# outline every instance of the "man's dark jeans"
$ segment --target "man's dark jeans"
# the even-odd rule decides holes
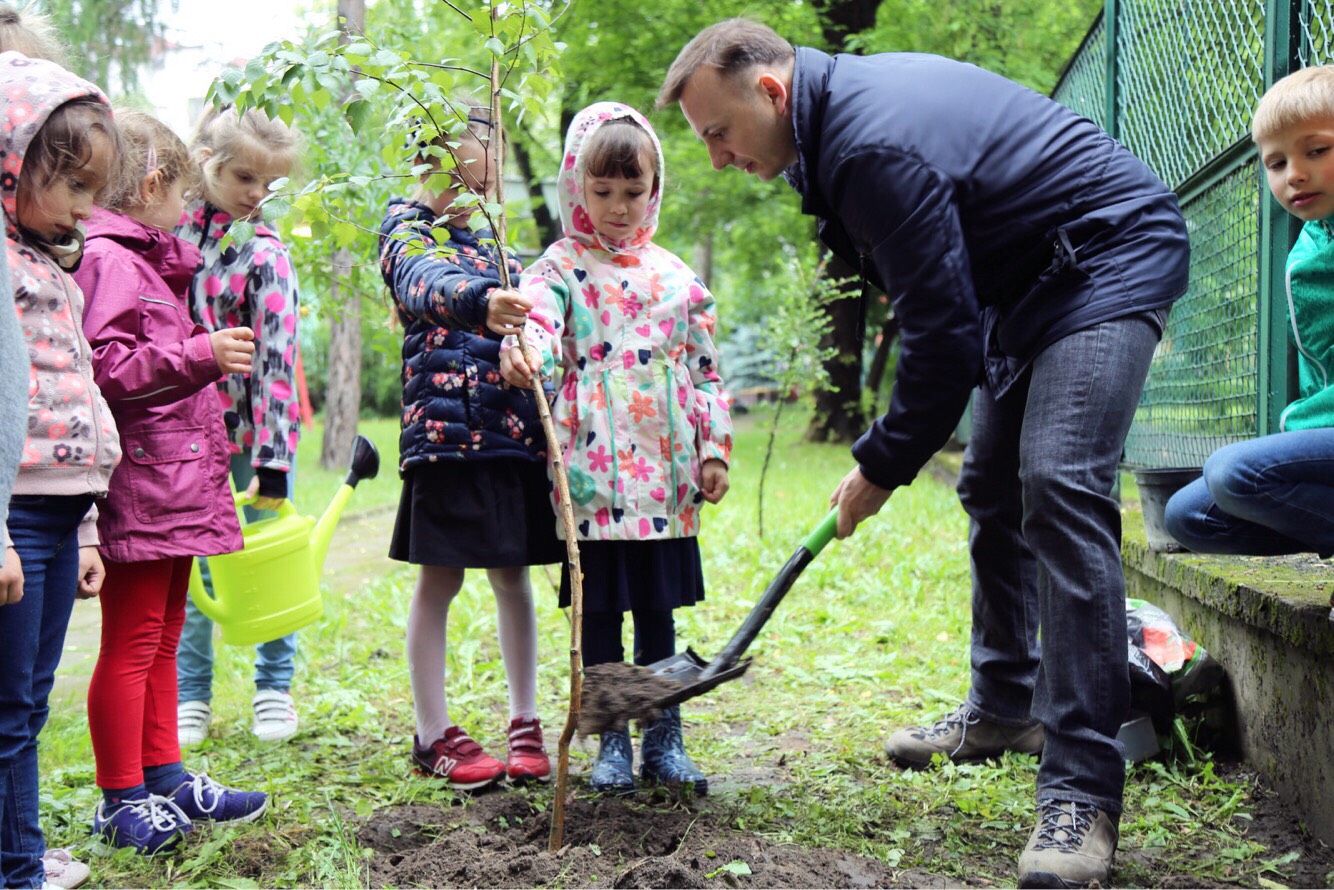
[[[48,698],[62,651],[77,588],[79,555],[77,529],[92,502],[92,496],[15,496],[10,501],[8,528],[24,574],[24,596],[18,603],[0,607],[0,873],[5,887],[36,888],[43,885],[45,874],[41,859],[46,850],[39,822],[37,737],[48,716]]]
[[[1114,814],[1121,812],[1124,777],[1123,748],[1115,739],[1129,704],[1124,580],[1120,556],[1120,511],[1112,493],[1122,449],[1161,330],[1161,316],[1149,313],[1109,321],[1063,338],[1038,354],[1021,380],[997,400],[984,384],[974,398],[972,431],[957,489],[970,521],[973,593],[971,709],[990,719],[1010,726],[1042,721],[1047,733],[1037,783],[1037,799],[1081,800]]]

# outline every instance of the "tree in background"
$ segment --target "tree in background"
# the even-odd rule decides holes
[[[128,93],[137,87],[139,69],[150,61],[166,30],[157,15],[162,0],[39,0],[31,5],[33,9],[47,14],[72,48],[69,64],[75,73],[105,88],[111,87],[112,68],[116,72],[120,91]],[[177,8],[178,0],[171,0],[171,9]]]
[[[351,248],[345,245],[334,248],[329,278],[330,334],[328,360],[327,395],[320,463],[326,469],[341,467],[347,464],[357,431],[362,395],[361,360],[362,348],[362,310],[364,303],[357,290],[353,272],[354,260]],[[365,0],[338,0],[339,42],[344,46],[365,34]],[[344,95],[352,93],[352,81],[349,77]]]

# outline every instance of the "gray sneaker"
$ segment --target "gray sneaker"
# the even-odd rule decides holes
[[[1070,888],[1108,885],[1113,857],[1118,844],[1119,832],[1114,818],[1091,804],[1066,801],[1048,801],[1039,805],[1038,821],[1019,860],[1018,887],[1023,888]]]
[[[886,752],[899,765],[908,768],[925,768],[931,765],[933,755],[940,753],[955,763],[978,761],[998,756],[1007,750],[1040,756],[1045,738],[1045,730],[1039,722],[1020,727],[1005,726],[982,717],[974,712],[964,703],[929,727],[915,727],[897,731],[891,735],[885,746]]]

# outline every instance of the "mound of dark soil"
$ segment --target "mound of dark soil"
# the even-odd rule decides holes
[[[565,848],[554,854],[548,852],[550,812],[533,811],[531,802],[517,793],[497,792],[445,810],[417,805],[381,811],[359,832],[360,843],[377,851],[368,868],[371,887],[532,887],[543,886],[639,888],[756,887],[912,887],[946,886],[941,879],[925,874],[892,870],[876,861],[841,851],[778,845],[725,826],[709,810],[662,798],[647,802],[614,798],[575,799],[566,809]]]

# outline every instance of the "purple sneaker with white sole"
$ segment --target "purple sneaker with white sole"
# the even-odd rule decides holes
[[[212,823],[246,823],[258,819],[267,808],[267,795],[262,792],[246,792],[224,786],[216,782],[203,773],[193,774],[186,773],[183,781],[168,797],[190,821],[197,824]]]
[[[132,848],[143,855],[151,855],[174,848],[193,827],[190,818],[172,801],[164,797],[143,792],[142,796],[125,799],[109,807],[105,801],[98,805],[93,822],[93,833],[101,838],[103,852],[111,852],[104,848]]]

